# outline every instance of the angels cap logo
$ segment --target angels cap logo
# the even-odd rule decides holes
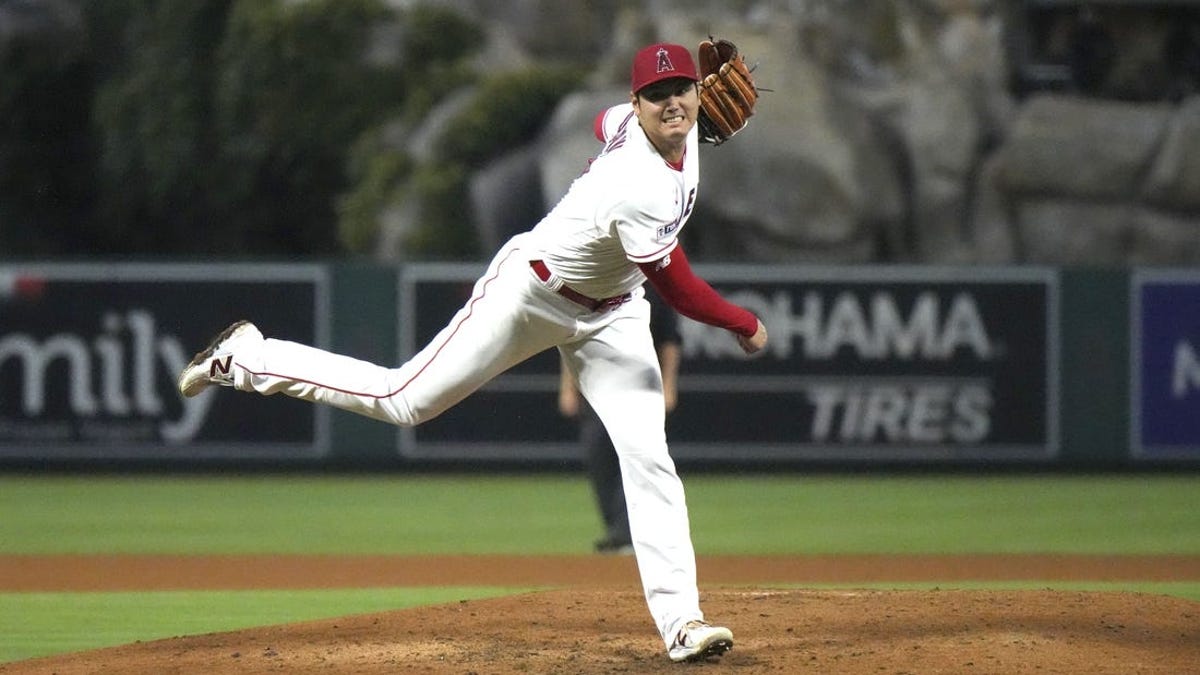
[[[665,47],[660,47],[656,54],[657,60],[656,73],[661,73],[676,70],[670,59],[669,53]]]
[[[662,80],[672,78],[687,78],[694,81],[699,81],[694,60],[689,50],[681,45],[669,43],[656,43],[643,48],[635,54],[631,75],[631,92],[635,93],[649,85]]]

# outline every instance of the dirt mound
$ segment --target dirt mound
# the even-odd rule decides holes
[[[655,635],[642,598],[638,592],[608,588],[576,588],[317,621],[155,641],[0,665],[4,675],[32,673],[345,673],[646,673],[650,672],[765,673],[1113,673],[1200,673],[1200,603],[1166,596],[1123,593],[1041,591],[895,591],[861,590],[814,591],[758,588],[709,590],[701,598],[710,618],[734,629],[735,649],[717,661],[674,666]]]

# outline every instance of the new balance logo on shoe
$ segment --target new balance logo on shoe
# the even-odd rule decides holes
[[[214,378],[220,375],[228,375],[232,364],[232,354],[226,356],[223,360],[219,359],[213,359],[211,363],[209,377]]]
[[[246,350],[252,353],[263,340],[262,335],[254,325],[246,321],[238,321],[228,327],[214,338],[205,350],[198,353],[188,366],[183,369],[178,380],[179,391],[186,397],[196,396],[213,384],[229,387],[234,386],[233,357],[242,349],[244,359]]]

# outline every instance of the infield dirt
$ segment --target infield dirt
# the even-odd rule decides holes
[[[809,558],[701,558],[702,605],[711,619],[734,629],[735,649],[717,661],[678,665],[669,663],[641,598],[633,559],[584,556],[544,557],[349,558],[331,557],[62,557],[0,556],[0,590],[88,590],[375,587],[401,585],[542,585],[554,589],[488,600],[467,600],[428,607],[153,641],[0,665],[0,673],[420,673],[949,673],[1200,673],[1200,603],[1162,595],[1052,590],[808,590],[776,587],[781,584],[903,582],[1023,579],[1089,581],[1200,580],[1200,557],[1036,556],[836,556]]]

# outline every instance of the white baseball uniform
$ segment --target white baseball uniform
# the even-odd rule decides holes
[[[649,328],[649,307],[641,290],[646,278],[637,264],[667,259],[694,205],[698,181],[697,129],[690,133],[681,165],[669,165],[648,141],[629,102],[609,109],[598,121],[597,130],[606,147],[545,218],[530,231],[513,237],[497,253],[466,303],[428,345],[400,367],[389,368],[288,341],[266,339],[234,354],[234,386],[267,395],[278,393],[334,406],[402,426],[416,425],[437,416],[510,367],[546,349],[556,347],[611,436],[620,459],[635,552],[648,606],[667,647],[684,622],[704,618],[699,607],[695,562],[683,487],[668,452],[661,375]]]

